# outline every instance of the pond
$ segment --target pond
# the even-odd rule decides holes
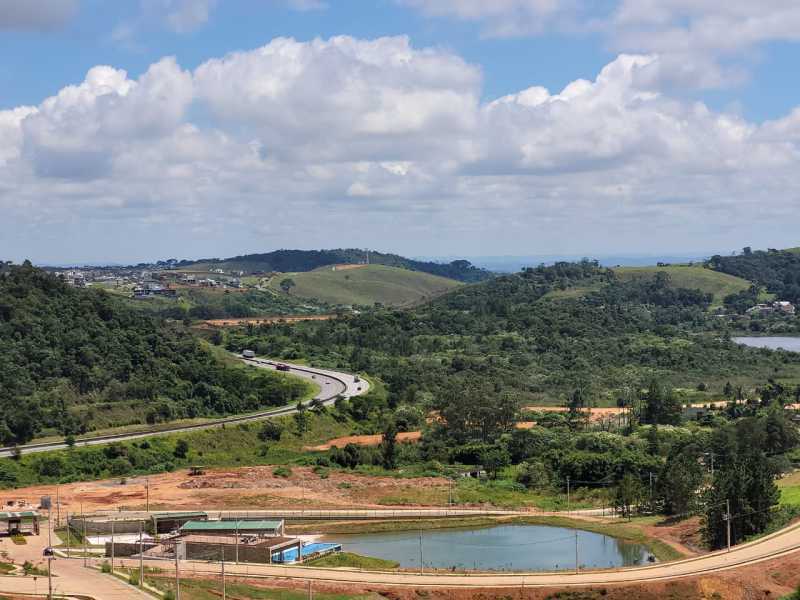
[[[343,551],[400,562],[400,567],[419,568],[421,549],[423,565],[428,568],[465,570],[530,571],[575,569],[575,530],[557,527],[528,525],[503,525],[476,529],[450,529],[428,530],[421,533],[412,531],[353,535],[336,535],[335,540],[341,544]],[[605,568],[643,564],[649,562],[651,554],[646,547],[600,534],[578,530],[578,561],[582,568]]]
[[[732,338],[734,342],[752,347],[772,349],[782,349],[790,351],[800,352],[800,337],[736,337]]]

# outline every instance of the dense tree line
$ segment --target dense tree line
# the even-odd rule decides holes
[[[74,435],[96,427],[171,420],[177,418],[243,412],[294,400],[306,391],[306,385],[265,372],[249,373],[245,369],[225,367],[198,339],[174,325],[126,306],[101,290],[69,288],[63,281],[29,265],[5,268],[0,276],[0,404],[0,445],[26,443],[42,429],[54,428],[65,435]]]
[[[780,299],[800,304],[800,252],[789,250],[778,250],[774,249],[753,251],[747,246],[741,253],[734,256],[712,256],[707,263],[712,269],[746,279],[774,294]],[[743,301],[751,301],[753,306],[758,288],[729,297],[726,303],[732,306],[740,306]]]

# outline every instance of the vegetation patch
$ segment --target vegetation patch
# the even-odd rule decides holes
[[[345,552],[336,552],[304,563],[304,566],[327,568],[353,568],[367,570],[392,570],[399,568],[399,563],[395,561],[371,557]]]

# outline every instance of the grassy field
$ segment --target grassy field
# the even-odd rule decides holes
[[[304,566],[327,568],[354,568],[366,570],[389,570],[399,568],[399,562],[371,557],[345,552],[338,552],[304,563]]]
[[[680,266],[674,265],[662,267],[651,266],[645,267],[619,267],[614,269],[615,273],[623,280],[629,280],[637,278],[651,278],[660,272],[667,273],[675,286],[693,289],[698,289],[714,295],[713,305],[718,306],[722,304],[722,300],[725,296],[750,288],[750,282],[744,279],[715,271],[699,266]]]
[[[782,505],[791,505],[800,506],[800,470],[786,477],[785,477],[777,482],[779,488],[781,492],[781,497],[780,501]]]
[[[253,585],[245,583],[230,576],[226,583],[226,594],[228,599],[275,600],[305,600],[310,597],[306,589],[296,590]],[[222,596],[222,583],[218,580],[183,579],[181,583],[180,596],[182,600],[219,600]],[[358,600],[379,599],[383,597],[377,594],[359,595],[325,593],[314,591],[313,596],[318,600]],[[168,597],[174,597],[174,580],[168,577],[145,576],[145,582],[153,587],[173,595]]]
[[[332,304],[359,305],[370,305],[377,303],[396,307],[413,305],[435,297],[461,284],[457,281],[420,272],[380,265],[370,265],[359,268],[336,271],[329,267],[302,273],[288,273],[273,278],[270,282],[271,289],[280,290],[280,282],[290,277],[297,285],[290,290],[289,296],[320,301]]]

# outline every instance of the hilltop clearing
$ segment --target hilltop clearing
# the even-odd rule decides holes
[[[377,303],[387,306],[400,307],[423,303],[459,286],[457,281],[421,272],[380,265],[366,265],[356,269],[325,267],[309,272],[288,273],[273,277],[269,286],[278,292],[288,279],[295,284],[288,288],[288,294],[295,297],[332,304],[355,305],[373,305]]]

